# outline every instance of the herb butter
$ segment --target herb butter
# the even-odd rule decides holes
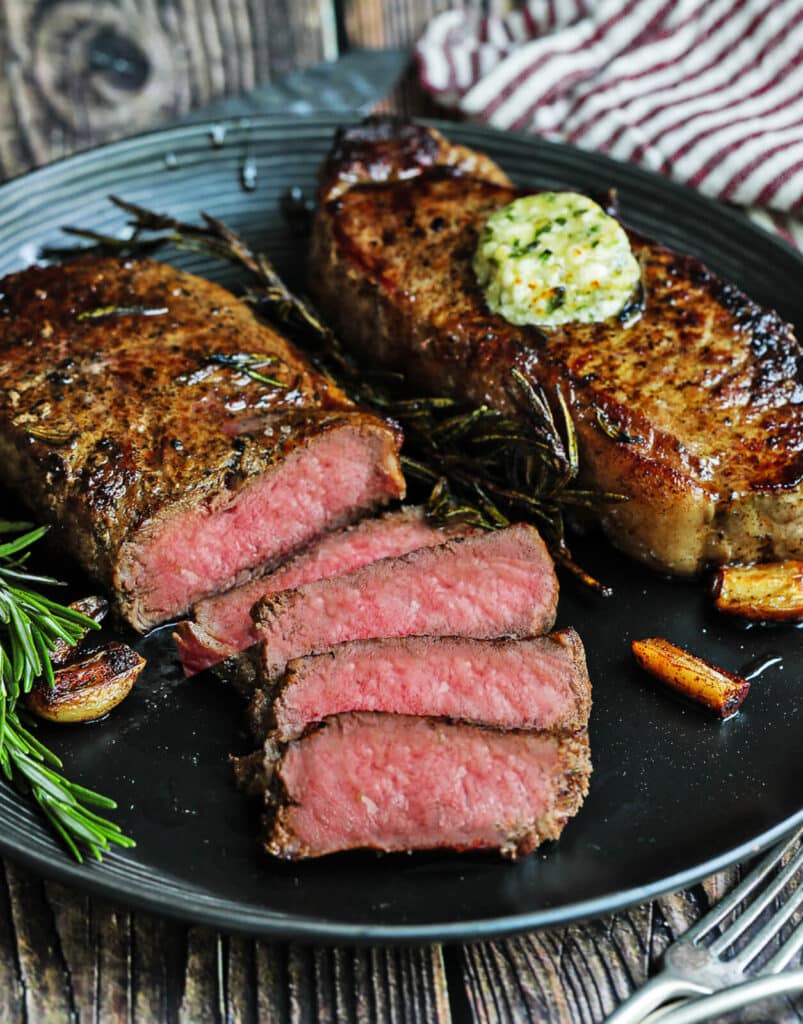
[[[640,268],[622,226],[587,196],[570,192],[544,192],[515,200],[489,217],[474,257],[474,270],[490,309],[515,324],[559,325],[571,322],[599,321],[618,315],[633,298],[640,279]]]

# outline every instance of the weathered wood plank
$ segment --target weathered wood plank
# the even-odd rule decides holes
[[[22,1018],[24,996],[18,962],[16,935],[13,925],[10,896],[6,878],[6,869],[0,862],[0,1021],[16,1021]]]
[[[102,1021],[127,1021],[131,1019],[133,1006],[132,976],[131,972],[132,962],[132,913],[126,910],[114,908],[100,902],[93,902],[92,911],[93,923],[97,938],[98,975],[97,1018]]]
[[[342,1003],[343,992],[341,987],[336,983],[337,969],[341,962],[339,951],[322,948],[309,950],[314,980],[314,1000],[316,1008],[315,1021],[319,1024],[335,1024],[340,1019],[338,1002]]]
[[[293,945],[289,949],[287,962],[290,1021],[320,1024],[437,1024],[450,1024],[451,1018],[442,955],[439,947],[403,948],[343,949],[324,947],[302,947]]]
[[[631,991],[643,983],[671,941],[678,937],[733,885],[738,873],[731,871],[714,876],[693,890],[677,893],[611,917],[568,928],[520,936],[510,940],[466,946],[462,951],[461,971],[472,1014],[477,1024],[522,1024],[548,1021],[552,1024],[600,1024]],[[799,1024],[803,1017],[803,998],[781,1001],[755,1011],[728,1016],[728,1024],[770,1019],[777,1024]]]
[[[257,982],[257,1013],[260,1024],[276,1024],[290,1019],[290,995],[287,980],[287,949],[277,944],[257,942],[255,950],[255,962]]]
[[[255,944],[246,938],[235,936],[227,939],[225,984],[226,1002],[226,1024],[249,1024],[257,1020]]]
[[[44,883],[28,872],[12,864],[6,864],[6,873],[10,902],[10,922],[14,932],[17,955],[24,992],[23,1007],[25,1019],[38,1024],[62,1024],[73,1013],[74,1005],[69,975],[60,945],[53,914],[47,898]]]
[[[317,0],[281,0],[267,4],[262,0],[122,0],[118,3],[95,3],[90,0],[42,0],[38,3],[0,0],[0,85],[0,178],[88,146],[129,134],[178,117],[221,96],[235,95],[295,67],[337,56],[334,6]]]
[[[187,954],[183,993],[178,1014],[179,1024],[222,1024],[225,1019],[225,996],[221,984],[223,972],[223,941],[220,934],[191,926],[187,933]]]
[[[89,897],[56,883],[45,883],[44,889],[52,914],[56,932],[69,979],[73,1003],[78,1020],[93,1020],[96,1008],[99,978],[99,959],[98,936],[92,920],[92,910]]]
[[[131,966],[133,990],[133,1021],[173,1021],[177,1018],[179,1001],[183,987],[180,982],[184,970],[185,958],[185,927],[174,922],[160,919],[146,913],[134,913],[132,917],[131,944]]]

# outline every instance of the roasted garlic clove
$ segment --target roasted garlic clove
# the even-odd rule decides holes
[[[103,717],[127,696],[146,662],[136,651],[121,642],[110,642],[79,661],[57,669],[54,674],[55,684],[52,688],[45,682],[39,682],[26,697],[26,704],[36,715],[46,720],[63,723],[89,722]]]
[[[632,642],[632,650],[635,658],[640,666],[680,694],[707,707],[724,719],[736,713],[751,687],[748,681],[693,655],[662,638],[649,638]]]
[[[723,612],[751,619],[782,621],[803,621],[803,562],[790,560],[746,566],[727,566],[718,570],[713,579],[713,590],[716,607]]]
[[[90,596],[70,603],[69,608],[79,612],[98,623],[102,622],[108,612],[109,604],[107,600],[100,596]],[[54,669],[64,665],[74,657],[80,645],[88,633],[90,627],[86,627],[79,640],[74,644],[70,644],[60,639],[56,640],[49,653],[50,659]]]

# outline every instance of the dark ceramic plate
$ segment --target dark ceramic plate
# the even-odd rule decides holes
[[[181,680],[166,629],[141,642],[151,664],[133,693],[107,722],[73,730],[41,730],[77,779],[116,798],[119,821],[139,842],[135,852],[108,855],[103,864],[74,865],[24,803],[0,786],[0,849],[45,873],[119,901],[229,929],[334,940],[474,938],[597,915],[691,883],[771,842],[803,817],[803,777],[800,770],[802,632],[794,627],[744,629],[712,612],[702,585],[667,581],[642,570],[594,539],[576,545],[589,568],[615,587],[615,597],[602,601],[564,581],[559,622],[578,626],[585,640],[594,691],[592,742],[595,770],[588,802],[558,843],[514,865],[486,855],[341,856],[290,866],[269,861],[258,852],[253,814],[232,785],[226,754],[245,749],[238,699],[210,679]],[[189,220],[202,208],[223,218],[272,255],[291,282],[303,280],[304,244],[280,213],[279,199],[291,184],[310,191],[337,120],[254,120],[178,128],[111,145],[45,168],[0,187],[0,273],[29,264],[43,245],[64,242],[58,227],[69,222],[115,233],[124,219],[104,201],[110,191]],[[734,213],[659,178],[573,149],[467,126],[447,126],[452,139],[488,151],[517,179],[536,186],[571,186],[585,191],[618,187],[624,219],[647,234],[694,255],[803,327],[803,259]],[[742,670],[772,655],[783,660],[757,678],[742,714],[723,724],[668,697],[635,669],[628,651],[631,637],[664,634],[729,669]],[[234,284],[232,273],[198,255],[176,254],[182,266]]]

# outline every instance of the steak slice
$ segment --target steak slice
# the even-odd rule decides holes
[[[315,857],[339,851],[367,848],[388,851],[452,848],[459,850],[497,848],[508,857],[529,853],[544,841],[558,838],[566,822],[577,812],[587,791],[591,766],[586,730],[566,735],[539,732],[505,731],[436,719],[399,715],[360,713],[331,717],[320,727],[285,746],[266,743],[263,770],[270,787],[265,847],[274,856],[292,859]]]
[[[264,680],[272,680],[284,671],[288,661],[312,653],[321,653],[345,641],[425,635],[488,638],[503,636],[525,637],[548,631],[554,621],[559,590],[553,563],[535,527],[521,524],[497,531],[452,540],[437,547],[421,549],[400,557],[379,560],[346,575],[312,582],[296,589],[263,598],[253,609],[254,623],[263,641],[260,654]]]
[[[117,612],[140,631],[184,613],[198,598],[241,582],[254,567],[283,559],[325,530],[337,528],[405,492],[397,454],[401,439],[393,426],[359,409],[311,366],[283,337],[257,320],[246,305],[215,284],[155,262],[88,259],[57,267],[33,267],[0,281],[0,364],[5,384],[0,395],[0,450],[6,479],[37,516],[58,526],[66,549],[113,593]]]
[[[543,637],[518,640],[480,640],[450,637],[358,641],[339,645],[330,652],[291,661],[285,675],[273,690],[255,692],[249,713],[255,736],[262,741],[270,730],[271,738],[282,743],[298,738],[308,727],[336,714],[355,711],[380,712],[458,719],[507,729],[575,731],[588,725],[591,702],[591,690],[581,638],[572,628]]]
[[[363,520],[355,525],[320,537],[288,563],[268,574],[251,580],[239,587],[201,601],[192,608],[192,620],[179,623],[174,634],[185,674],[189,676],[255,644],[260,639],[250,613],[257,601],[268,594],[297,587],[314,580],[341,575],[381,558],[401,555],[413,550],[442,543],[451,537],[468,533],[465,528],[442,530],[428,523],[421,508],[408,508],[376,518]]]
[[[379,120],[340,132],[322,170],[320,200],[314,228],[309,281],[318,303],[343,336],[375,364],[404,369],[406,377],[428,391],[494,407],[515,416],[519,407],[510,372],[514,367],[542,384],[550,396],[558,385],[571,404],[585,485],[628,495],[629,502],[605,506],[600,514],[603,528],[617,546],[658,570],[691,575],[709,563],[803,557],[803,361],[793,330],[774,312],[763,309],[697,262],[629,231],[632,247],[643,268],[644,306],[637,319],[541,328],[516,326],[488,311],[472,270],[472,257],[487,216],[520,195],[499,169],[477,155],[473,166],[432,129]]]

